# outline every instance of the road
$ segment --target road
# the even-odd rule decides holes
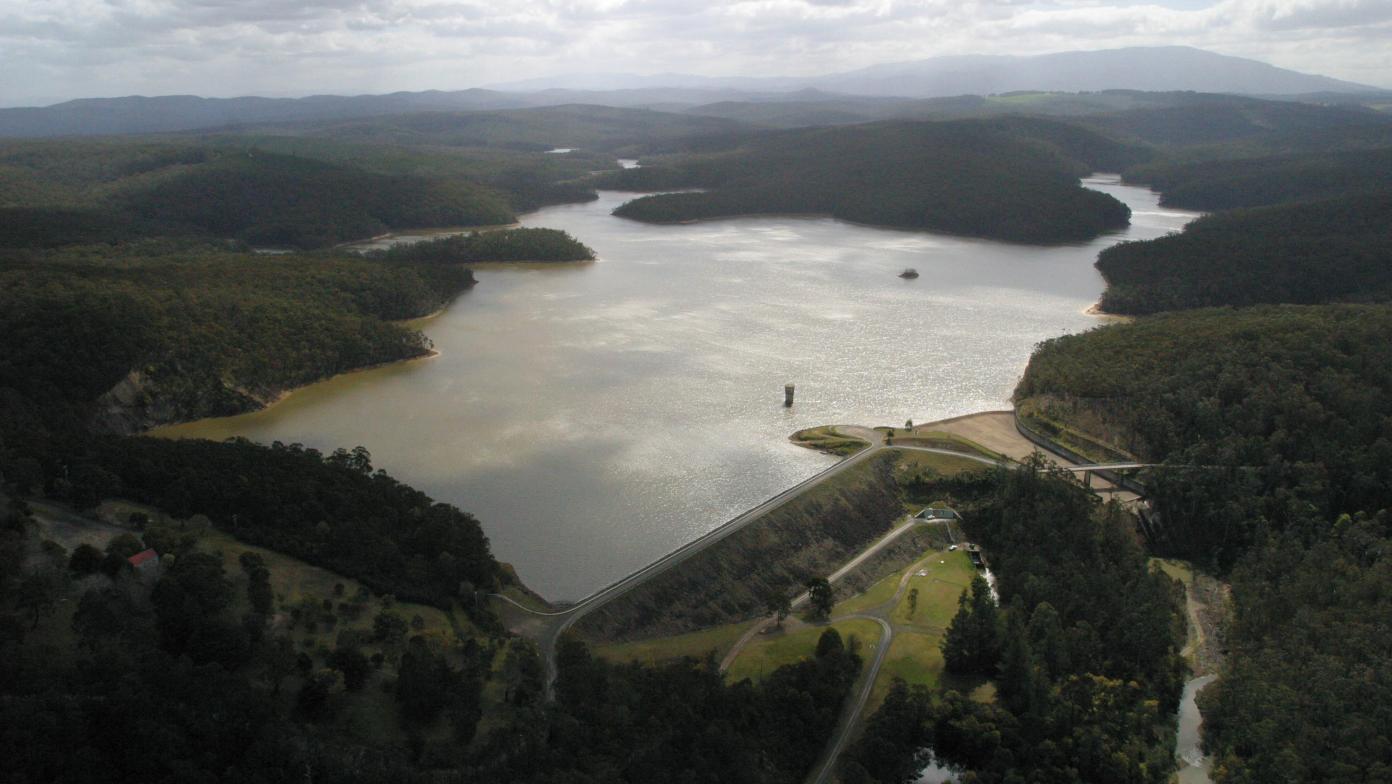
[[[534,610],[498,593],[493,596],[529,614],[546,620],[537,632],[530,633],[540,645],[546,671],[546,692],[548,699],[552,696],[557,672],[555,660],[556,644],[562,634],[586,615],[644,582],[681,563],[748,525],[795,497],[831,479],[887,450],[894,450],[946,455],[970,460],[989,466],[1008,465],[986,457],[953,450],[918,446],[873,444],[867,448],[829,467],[823,471],[787,489],[655,561],[564,609],[552,611]],[[875,553],[878,549],[862,553],[836,573],[841,575]],[[1076,471],[1092,467],[1064,464],[1066,468]],[[874,547],[883,547],[886,543],[882,540]]]
[[[807,779],[807,784],[824,784],[830,780],[838,760],[852,737],[871,695],[888,651],[893,641],[893,627],[890,616],[903,598],[908,584],[914,575],[942,554],[935,552],[913,564],[904,571],[893,597],[875,608],[844,616],[833,618],[830,623],[853,619],[872,620],[879,623],[884,632],[875,656],[862,673],[862,686],[854,698],[843,706],[841,718],[818,763]]]
[[[533,635],[540,647],[546,670],[546,697],[552,698],[557,671],[555,656],[556,644],[563,633],[586,615],[649,579],[701,552],[797,496],[855,467],[886,450],[911,451],[956,456],[991,466],[1002,465],[995,460],[956,451],[929,447],[873,445],[778,494],[656,561],[615,582],[567,608],[554,611],[536,611],[498,593],[493,596],[527,613],[547,620]]]
[[[1009,463],[958,451],[931,447],[872,443],[867,448],[778,494],[659,559],[566,608],[552,611],[537,611],[498,593],[492,596],[545,621],[533,635],[540,647],[545,666],[545,693],[547,701],[554,698],[554,688],[558,673],[555,654],[557,643],[563,633],[586,615],[644,582],[681,563],[748,525],[795,497],[851,469],[885,450],[895,450],[947,455],[975,461],[988,466],[1001,466]],[[862,687],[854,700],[844,707],[842,717],[823,757],[808,780],[810,784],[824,784],[829,778],[837,760],[852,736],[870,696],[894,635],[886,616],[898,604],[910,576],[926,559],[905,572],[894,597],[872,613],[849,615],[843,619],[860,618],[877,621],[885,631],[881,644],[865,673]],[[839,579],[916,525],[911,523],[890,532],[835,572],[829,579]],[[740,650],[763,628],[764,620],[750,628],[721,663],[721,670],[726,669]],[[1122,466],[1069,464],[1056,456],[1051,456],[1066,469],[1074,472]],[[794,598],[794,605],[806,601],[806,593]]]
[[[895,528],[871,546],[856,556],[827,578],[829,583],[834,584],[846,575],[911,530],[947,521],[911,519],[909,523]],[[774,623],[774,619],[766,618],[754,623],[736,642],[721,660],[719,667],[721,672],[725,672],[742,651],[757,635],[762,633]],[[791,599],[790,607],[794,609],[802,605],[811,598],[806,591]]]
[[[893,641],[893,627],[888,621],[876,615],[864,614],[854,614],[838,618],[833,621],[860,619],[875,621],[881,626],[883,633],[874,658],[862,674],[862,685],[855,697],[844,706],[836,728],[819,762],[807,780],[808,784],[823,784],[829,780],[839,758],[850,739],[861,714],[873,691],[880,669]]]

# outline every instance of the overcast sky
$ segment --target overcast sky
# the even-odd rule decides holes
[[[1026,54],[1139,45],[1188,45],[1364,83],[1392,88],[1392,0],[708,0],[68,0],[0,0],[0,106],[41,105],[77,97],[187,93],[211,96],[389,92],[394,90],[455,89],[533,77],[580,72],[683,72],[713,75],[805,75],[946,54]]]

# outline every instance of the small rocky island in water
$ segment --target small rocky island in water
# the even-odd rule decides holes
[[[919,273],[913,268],[905,268],[899,275],[900,278],[909,279],[915,279],[919,277]]]

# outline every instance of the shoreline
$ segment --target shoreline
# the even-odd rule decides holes
[[[1083,314],[1101,319],[1108,319],[1120,322],[1127,323],[1134,321],[1136,316],[1124,314],[1119,314],[1106,311],[1101,307],[1101,299],[1081,311]]]
[[[471,270],[484,270],[488,271],[512,269],[542,269],[560,267],[578,267],[597,263],[600,259],[596,258],[584,259],[548,261],[540,260],[500,261],[459,262],[459,264]]]
[[[966,234],[925,227],[898,226],[861,222],[839,217],[829,212],[793,212],[743,213],[670,221],[653,221],[618,215],[611,212],[611,216],[648,225],[661,226],[692,225],[720,221],[767,218],[828,219],[860,227],[920,234],[928,234],[1020,246],[1048,248],[1086,245],[1104,237],[1117,234],[1131,228],[1130,213],[1124,226],[1106,229],[1087,239],[1044,242],[1019,241],[974,234]],[[596,192],[611,192],[636,195],[631,201],[648,196],[684,193],[703,193],[713,190],[709,188],[696,188],[648,191],[631,191],[608,188],[595,188]],[[1154,188],[1126,183],[1118,172],[1094,172],[1078,179],[1078,184],[1086,190],[1093,190],[1086,187],[1087,181],[1108,178],[1114,179],[1099,184],[1149,188],[1154,193]]]
[[[433,359],[442,355],[441,351],[433,347],[418,355],[375,363],[346,370],[285,389],[265,399],[247,395],[251,399],[255,400],[261,405],[241,412],[223,416],[207,416],[161,423],[130,433],[131,436],[176,437],[160,435],[158,431],[215,419],[223,419],[267,411],[283,402],[294,394],[309,387],[345,376],[393,366]],[[478,262],[460,264],[472,270],[477,269],[489,270],[515,268],[534,269],[583,266],[596,263],[597,259],[551,262]],[[450,298],[436,309],[423,315],[404,319],[384,320],[385,322],[421,331],[421,327],[448,311],[462,295],[472,288],[475,282]]]
[[[406,235],[422,236],[426,237],[455,235],[469,232],[494,231],[521,227],[519,220],[506,224],[493,224],[451,227],[433,227],[403,228],[365,238],[349,240],[329,246],[328,250],[352,249],[352,246],[363,245]]]
[[[296,393],[318,384],[351,375],[389,367],[434,359],[442,355],[440,351],[432,348],[419,355],[374,363],[346,370],[286,389],[265,400],[255,399],[260,403],[258,407],[226,416],[209,416],[163,423],[129,434],[133,437],[185,438],[185,436],[159,434],[160,430],[194,424],[207,421],[237,417],[266,411],[280,404]],[[435,317],[447,307],[416,320],[424,320]]]
[[[652,221],[614,214],[616,218],[650,226],[684,226],[726,221],[768,219],[823,219],[863,228],[948,237],[961,240],[968,240],[1026,247],[1049,248],[1076,246],[1085,246],[1102,238],[1125,231],[1131,226],[1129,219],[1126,226],[1104,230],[1091,238],[1078,240],[1063,240],[1047,242],[1013,240],[977,234],[956,233],[942,229],[869,223],[846,219],[827,212],[773,212],[769,213],[744,213],[679,220]],[[664,195],[670,192],[641,193],[641,197],[651,195]]]

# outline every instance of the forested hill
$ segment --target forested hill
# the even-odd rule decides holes
[[[1284,306],[1199,310],[1163,314],[1045,342],[1037,349],[1015,393],[1017,409],[1049,429],[1072,429],[1150,460],[1201,466],[1233,466],[1232,470],[1160,472],[1153,491],[1176,549],[1227,568],[1266,526],[1280,527],[1307,513],[1330,519],[1340,514],[1392,507],[1392,305]]]
[[[1264,206],[1325,199],[1363,192],[1392,189],[1392,127],[1389,127],[1381,149],[1354,149],[1218,160],[1163,162],[1133,167],[1125,172],[1127,182],[1147,185],[1162,192],[1162,203],[1168,206],[1205,211]]]
[[[1181,233],[1143,242],[1122,243],[1102,251],[1096,264],[1108,283],[1100,304],[1106,312],[1136,315],[1189,308],[1270,303],[1374,302],[1392,300],[1392,191],[1388,190],[1313,203],[1216,213],[1193,222]]]
[[[163,241],[148,244],[116,251],[106,247],[6,254],[0,264],[0,375],[6,386],[38,405],[87,421],[100,398],[95,420],[102,429],[129,432],[171,422],[257,409],[287,389],[358,367],[424,355],[429,342],[419,333],[388,321],[420,316],[439,308],[472,282],[469,271],[449,265],[385,264],[353,257],[307,256],[281,257],[228,253]]]
[[[1129,210],[1112,197],[1081,188],[1077,178],[1099,168],[1111,168],[1145,159],[1145,151],[1129,148],[1091,132],[1058,123],[1011,118],[1006,120],[935,123],[900,122],[763,134],[750,139],[734,152],[682,159],[669,167],[614,173],[600,182],[609,188],[698,187],[707,191],[642,197],[620,207],[614,214],[638,220],[663,223],[769,213],[820,213],[867,224],[920,229],[1018,242],[1053,243],[1086,240],[1128,224]]]
[[[1229,653],[1219,679],[1202,694],[1204,750],[1214,758],[1214,780],[1220,784],[1285,780],[1303,782],[1371,782],[1387,780],[1392,641],[1386,621],[1392,580],[1392,420],[1392,305],[1322,305],[1208,309],[1162,314],[1045,342],[1032,358],[1015,396],[1019,414],[1070,439],[1076,432],[1170,465],[1144,475],[1157,521],[1155,545],[1232,576],[1233,616],[1222,635]]]
[[[633,108],[575,104],[558,106],[487,112],[421,113],[259,129],[261,133],[276,132],[338,140],[402,146],[495,147],[543,153],[557,147],[616,153],[630,153],[681,150],[689,140],[750,131],[749,125],[728,119]]]
[[[594,251],[564,231],[544,228],[517,228],[511,229],[452,235],[410,244],[400,244],[383,251],[371,252],[370,256],[392,262],[447,264],[486,262],[566,262],[589,261],[595,258]]]
[[[1392,118],[1358,106],[1337,107],[1290,101],[1268,100],[1220,94],[1182,93],[1169,95],[1175,100],[1169,105],[1140,106],[1086,118],[1085,123],[1111,135],[1166,146],[1208,145],[1230,143],[1261,144],[1289,135],[1305,135],[1330,130],[1375,127],[1385,128],[1392,124]]]
[[[457,178],[441,179],[408,175],[385,175],[354,167],[254,150],[163,144],[51,143],[14,144],[0,148],[0,207],[6,216],[0,246],[53,246],[78,242],[176,235],[239,240],[258,245],[311,248],[372,236],[395,228],[510,223],[514,216],[503,195]],[[71,238],[62,229],[69,221],[73,226]]]
[[[1109,284],[1100,304],[1109,312],[1134,315],[1205,306],[1392,300],[1392,132],[1391,128],[1367,135],[1359,129],[1327,136],[1334,149],[1318,152],[1299,150],[1274,154],[1259,145],[1256,156],[1242,157],[1250,149],[1244,145],[1196,148],[1126,170],[1126,181],[1147,184],[1161,191],[1163,205],[1220,211],[1191,223],[1181,234],[1115,246],[1102,252],[1096,264]]]
[[[511,223],[514,217],[506,202],[497,194],[460,182],[411,177],[384,176],[305,159],[250,151],[243,153],[210,154],[207,164],[129,195],[120,204],[141,219],[163,226],[216,237],[233,237],[259,246],[314,248],[403,228]]]

